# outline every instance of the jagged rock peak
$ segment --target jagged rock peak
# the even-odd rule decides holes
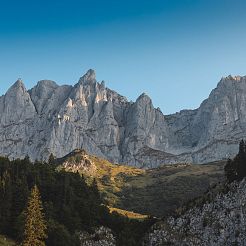
[[[16,82],[16,83],[23,84],[23,82],[21,78],[18,78]]]
[[[197,109],[164,116],[153,105],[149,96],[143,93],[134,104],[108,88],[103,88],[102,84],[96,82],[96,78],[94,70],[89,70],[75,86],[60,86],[56,88],[51,86],[36,86],[30,90],[26,90],[21,80],[18,80],[5,96],[0,97],[0,113],[1,117],[0,128],[0,154],[9,156],[13,158],[19,158],[24,156],[28,153],[32,160],[48,158],[49,154],[53,153],[59,158],[66,155],[76,148],[85,148],[89,153],[112,161],[116,163],[130,163],[130,165],[152,167],[166,163],[188,162],[201,163],[218,160],[233,156],[237,150],[237,142],[246,137],[246,76],[239,81],[233,79],[221,81],[208,98]],[[162,153],[157,155],[152,151],[142,151],[144,146]],[[53,85],[53,82],[41,81],[40,84]]]
[[[7,92],[8,93],[11,91],[17,91],[15,90],[19,91],[19,90],[23,92],[27,91],[26,90],[25,86],[22,80],[22,79],[19,78],[9,89]]]
[[[40,80],[42,81],[38,81],[37,86],[40,87],[50,87],[54,88],[58,87],[58,86],[55,81],[49,80]]]
[[[146,97],[146,98],[150,98],[144,91],[138,98],[138,99]]]
[[[141,102],[152,103],[152,101],[150,97],[145,93],[143,93],[137,98],[136,102]]]
[[[24,84],[21,78],[18,78],[16,82],[14,83],[12,87],[24,87]]]
[[[222,77],[218,84],[217,83],[217,87],[211,92],[216,91],[217,91],[217,89],[227,90],[228,94],[231,90],[230,86],[236,86],[241,84],[245,84],[246,80],[246,76],[237,76],[239,75],[235,76],[229,75],[225,77]]]
[[[92,83],[96,82],[96,74],[94,70],[93,69],[89,69],[86,73],[86,74],[81,77],[79,81],[79,84],[85,84]]]
[[[225,77],[223,77],[222,76],[221,81],[240,81],[244,79],[246,79],[246,76],[241,76],[237,75],[235,76],[229,75]]]

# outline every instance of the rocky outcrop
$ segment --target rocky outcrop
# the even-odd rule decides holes
[[[116,241],[115,237],[112,232],[111,229],[101,226],[101,227],[95,229],[93,234],[91,234],[87,232],[80,232],[79,235],[80,240],[81,244],[79,245],[84,246],[114,246],[116,245]]]
[[[61,168],[63,168],[68,171],[73,172],[82,172],[84,176],[84,174],[92,176],[96,173],[97,169],[96,165],[95,164],[90,157],[86,152],[87,151],[76,149],[78,150],[75,150],[64,157],[59,159],[56,159],[54,162],[61,165]]]
[[[241,181],[243,182],[230,184],[229,192],[225,194],[218,194],[214,200],[206,202],[202,207],[197,207],[189,210],[181,216],[177,218],[169,217],[165,223],[160,223],[153,226],[150,233],[146,237],[143,243],[143,246],[174,245],[180,246],[184,245],[188,246],[205,245],[218,246],[223,245],[227,246],[236,245],[241,246],[246,245],[246,180]]]
[[[124,163],[140,167],[155,167],[161,164],[182,162],[203,163],[226,158],[234,155],[237,151],[237,146],[240,139],[245,138],[246,120],[246,77],[234,77],[230,76],[221,79],[216,89],[212,91],[208,99],[204,101],[197,110],[184,110],[178,113],[170,115],[163,115],[159,108],[155,109],[150,98],[146,94],[142,94],[135,102],[128,102],[126,98],[105,87],[105,82],[97,83],[94,70],[90,70],[73,86],[64,85],[59,87],[54,81],[45,80],[38,82],[36,86],[29,91],[27,91],[22,81],[18,80],[0,99],[0,154],[15,158],[29,155],[32,160],[39,159],[47,159],[51,152],[58,158],[66,155],[75,149],[82,148],[90,153],[117,163]]]

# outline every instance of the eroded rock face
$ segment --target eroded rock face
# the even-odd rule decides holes
[[[165,223],[160,223],[153,226],[150,233],[146,235],[146,238],[144,239],[143,246],[173,245],[182,246],[210,245],[215,246],[223,245],[227,246],[236,245],[246,245],[246,223],[245,219],[246,215],[246,180],[241,181],[243,182],[231,184],[229,192],[225,194],[218,194],[213,201],[205,203],[202,207],[193,208],[189,210],[181,216],[177,218],[169,217]]]
[[[74,172],[83,172],[83,174],[92,175],[97,171],[97,168],[95,164],[91,159],[89,155],[83,150],[75,150],[63,158],[59,159],[56,159],[57,162],[62,164],[62,167],[69,171]]]
[[[116,246],[116,240],[114,235],[113,234],[111,229],[102,226],[95,229],[93,234],[89,234],[88,232],[80,232],[79,235],[80,240],[81,244],[79,245],[84,246]]]
[[[32,160],[39,159],[47,159],[51,152],[57,157],[61,157],[78,148],[82,148],[90,153],[117,163],[124,163],[140,167],[155,167],[161,164],[183,162],[203,163],[227,158],[236,154],[238,142],[246,136],[246,77],[230,77],[222,78],[217,87],[211,93],[208,99],[204,101],[197,110],[184,110],[178,113],[164,116],[160,110],[154,108],[151,100],[146,94],[142,94],[134,103],[128,102],[126,98],[105,87],[105,82],[100,83],[96,82],[96,76],[94,70],[90,70],[73,86],[59,86],[54,81],[45,80],[38,82],[36,86],[29,91],[26,90],[24,85],[20,79],[10,88],[4,96],[0,97],[0,154],[9,156],[11,158],[23,157],[28,154]]]

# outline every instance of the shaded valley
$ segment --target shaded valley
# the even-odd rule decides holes
[[[85,177],[89,184],[95,178],[98,184],[99,189],[104,200],[109,206],[131,211],[145,215],[151,215],[157,217],[162,217],[175,212],[176,209],[188,201],[203,194],[209,187],[223,180],[224,176],[223,171],[225,161],[211,163],[202,165],[190,164],[184,164],[164,165],[154,169],[140,169],[128,166],[113,164],[106,160],[93,156],[89,155],[83,150],[76,150],[67,156],[56,161],[59,170],[64,168],[67,171],[78,172]]]

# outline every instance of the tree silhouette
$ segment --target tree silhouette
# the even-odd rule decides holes
[[[25,225],[23,246],[45,246],[45,242],[43,241],[47,238],[46,232],[46,228],[47,230],[46,224],[42,210],[43,210],[42,203],[40,196],[39,191],[36,185],[35,185],[31,191],[31,192],[28,203],[26,214],[26,221]]]
[[[230,182],[234,181],[237,177],[237,172],[236,167],[234,163],[231,159],[228,159],[226,164],[224,168],[225,174],[225,175],[227,178],[228,182]]]
[[[53,164],[55,164],[55,159],[56,159],[53,153],[52,152],[49,156],[48,163],[52,165]]]
[[[232,160],[229,159],[226,164],[224,168],[226,179],[227,177],[228,182],[231,182],[235,180],[242,180],[245,176],[246,178],[246,144],[243,139],[242,141],[241,139],[239,146],[239,151],[235,158]]]

